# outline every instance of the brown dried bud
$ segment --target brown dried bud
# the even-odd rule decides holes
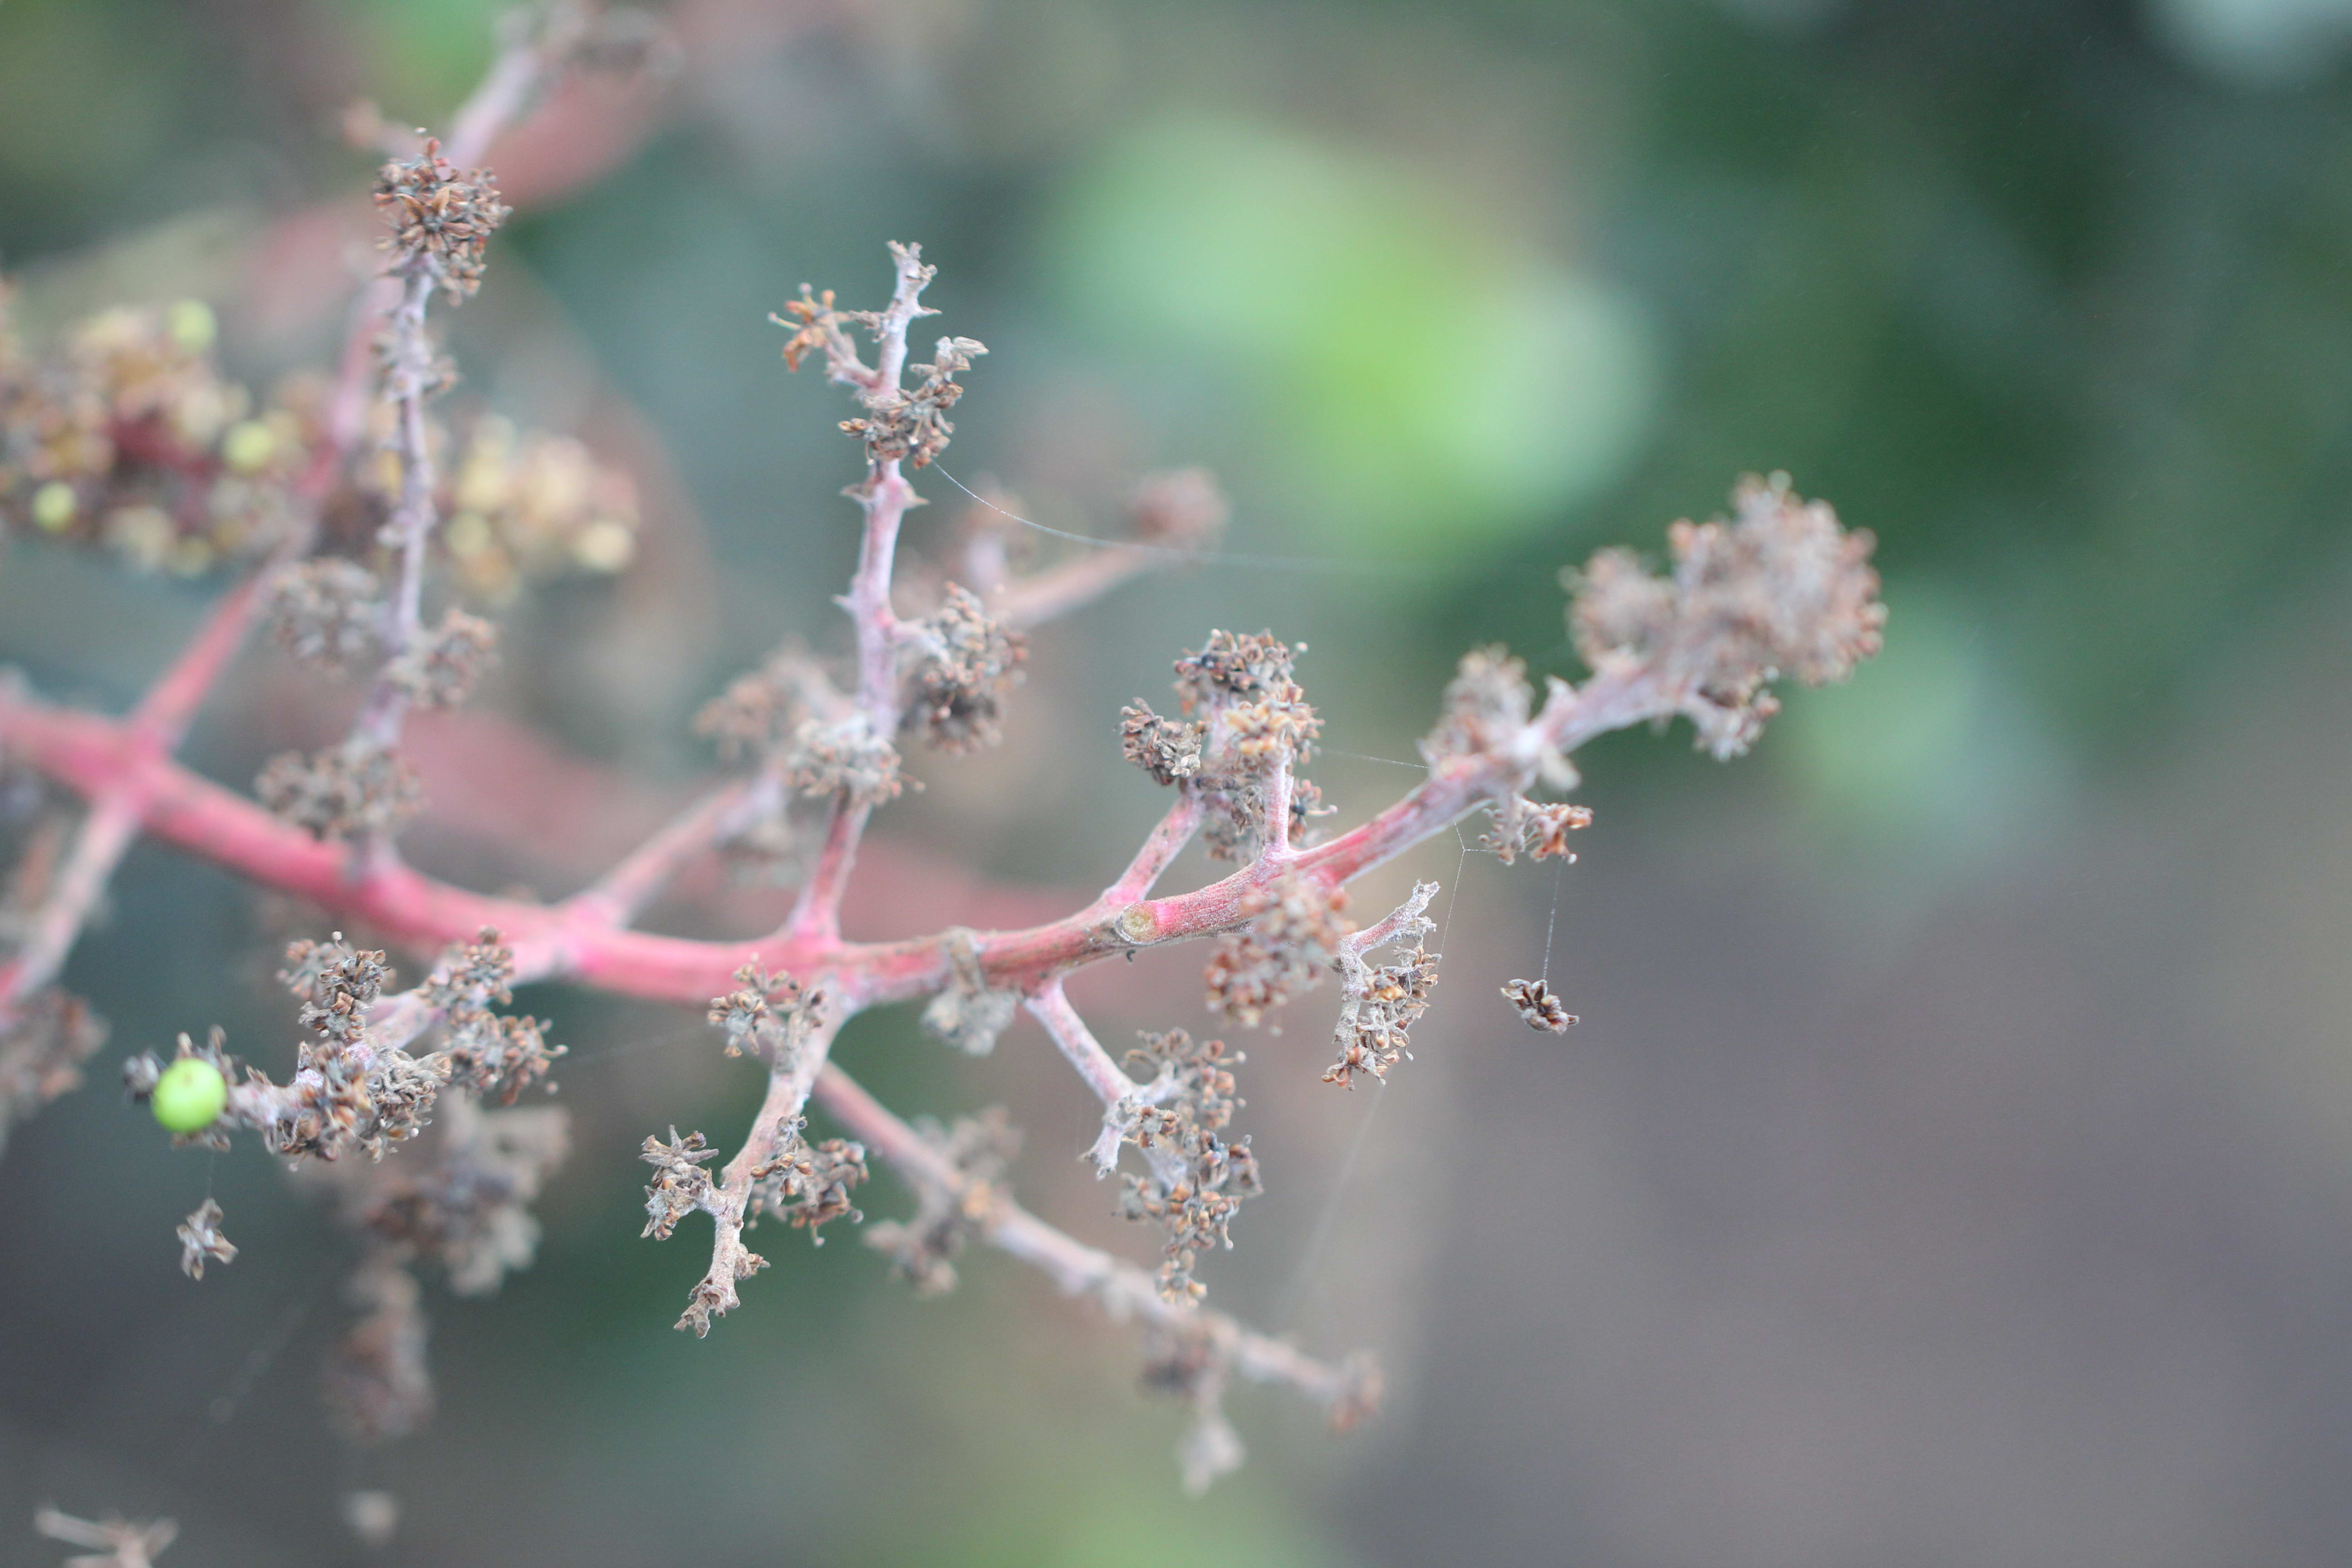
[[[422,785],[412,765],[400,753],[356,736],[336,746],[309,756],[290,751],[270,758],[257,780],[257,790],[264,803],[281,818],[310,830],[315,837],[349,838],[394,831],[412,818],[422,805]]]
[[[200,1281],[204,1278],[207,1258],[227,1266],[239,1250],[223,1236],[218,1226],[225,1212],[215,1199],[208,1196],[176,1229],[182,1247],[181,1268],[190,1279]]]
[[[649,1217],[641,1236],[667,1240],[681,1219],[703,1205],[712,1193],[712,1184],[709,1173],[700,1168],[702,1163],[716,1158],[718,1153],[698,1131],[681,1140],[672,1125],[667,1145],[651,1135],[643,1142],[641,1159],[656,1167],[656,1175],[646,1189],[646,1210]]]
[[[1157,714],[1140,700],[1121,710],[1121,742],[1123,756],[1161,785],[1172,785],[1198,772],[1205,726],[1200,722],[1171,720]]]
[[[1579,1021],[1578,1016],[1567,1013],[1558,996],[1549,991],[1545,982],[1516,979],[1499,989],[1530,1027],[1539,1031],[1561,1034]]]
[[[479,169],[462,175],[439,154],[439,141],[428,139],[420,158],[388,162],[380,171],[373,200],[394,231],[384,245],[399,253],[404,265],[427,268],[453,300],[462,300],[478,289],[488,239],[512,212],[499,197],[494,174]]]
[[[1880,647],[1886,609],[1876,598],[1880,580],[1867,563],[1875,542],[1867,531],[1845,531],[1828,504],[1797,498],[1785,473],[1767,479],[1743,478],[1733,495],[1734,518],[1701,525],[1678,521],[1668,532],[1674,569],[1670,577],[1651,576],[1629,551],[1604,550],[1568,580],[1575,592],[1568,618],[1580,656],[1598,673],[1647,670],[1660,682],[1668,704],[1692,720],[1701,746],[1725,758],[1749,747],[1777,705],[1764,685],[1784,672],[1808,686],[1842,680]]]
[[[1021,679],[1020,667],[1026,658],[1026,639],[989,618],[980,598],[961,585],[950,584],[940,610],[917,627],[929,645],[914,668],[914,700],[908,718],[922,724],[932,745],[951,752],[971,752],[997,745],[1002,740],[1002,706],[1006,694]]]

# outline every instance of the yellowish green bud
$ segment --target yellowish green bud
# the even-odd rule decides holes
[[[173,342],[189,353],[199,353],[210,348],[216,339],[216,320],[210,306],[200,300],[183,300],[171,304],[166,313],[166,329]]]
[[[74,489],[66,482],[53,480],[40,487],[33,498],[31,511],[34,522],[45,531],[55,532],[62,531],[73,522],[78,511],[78,500]]]
[[[245,420],[231,426],[223,439],[221,449],[222,460],[234,473],[250,476],[266,467],[276,452],[277,437],[268,424],[258,420]]]

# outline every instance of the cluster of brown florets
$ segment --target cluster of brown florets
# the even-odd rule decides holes
[[[1202,1252],[1230,1246],[1229,1223],[1242,1202],[1264,1192],[1262,1176],[1247,1140],[1231,1141],[1222,1135],[1240,1105],[1232,1068],[1246,1058],[1219,1040],[1194,1041],[1187,1031],[1142,1035],[1143,1045],[1128,1060],[1154,1073],[1154,1082],[1123,1110],[1129,1115],[1124,1139],[1140,1150],[1148,1168],[1146,1173],[1121,1173],[1121,1215],[1131,1221],[1155,1221],[1165,1234],[1164,1259],[1159,1279],[1161,1295],[1170,1300],[1198,1301],[1207,1290],[1192,1273]]]
[[[1199,721],[1175,720],[1159,714],[1140,700],[1121,710],[1120,739],[1123,756],[1162,786],[1171,786],[1193,776],[1199,771],[1206,725]]]
[[[267,405],[220,374],[212,352],[218,330],[211,309],[201,301],[104,310],[68,329],[56,349],[37,357],[14,332],[8,287],[0,281],[0,531],[22,530],[105,548],[138,568],[193,576],[276,546],[299,526],[288,484],[310,464],[325,435],[315,383],[289,380]]]
[[[422,782],[409,759],[370,734],[356,733],[316,752],[285,752],[270,757],[256,779],[256,794],[276,815],[321,838],[361,838],[393,834],[415,816],[424,805]]]
[[[889,390],[866,399],[868,415],[842,422],[842,430],[863,438],[870,462],[880,463],[902,459],[917,470],[930,464],[947,448],[955,427],[946,416],[965,390],[953,378],[988,351],[982,343],[970,338],[950,337],[937,340],[934,362],[908,367],[922,377],[913,387]]]
[[[866,1226],[865,1241],[889,1259],[894,1269],[923,1297],[952,1290],[958,1279],[954,1263],[970,1241],[980,1235],[1000,1205],[1002,1175],[1019,1148],[1020,1135],[1001,1107],[989,1107],[975,1117],[959,1117],[947,1128],[929,1117],[916,1120],[917,1131],[955,1169],[953,1183],[923,1183],[918,1188],[918,1211],[908,1221],[880,1221]]]
[[[1588,827],[1593,819],[1590,807],[1566,803],[1536,803],[1515,794],[1486,806],[1494,825],[1478,839],[1477,847],[1493,854],[1505,865],[1512,864],[1522,852],[1538,861],[1555,858],[1572,864],[1578,857],[1568,847],[1568,834]]]
[[[719,1154],[699,1131],[681,1138],[673,1125],[667,1143],[650,1135],[643,1142],[641,1158],[655,1167],[655,1173],[646,1189],[647,1223],[641,1236],[666,1240],[684,1216],[708,1205],[714,1188],[709,1173],[701,1167]]]
[[[1666,702],[1693,721],[1701,747],[1724,759],[1749,747],[1779,704],[1765,684],[1783,673],[1809,685],[1841,680],[1880,647],[1886,611],[1876,596],[1880,579],[1867,563],[1875,542],[1869,531],[1843,530],[1828,504],[1796,497],[1786,474],[1744,479],[1734,491],[1732,518],[1702,524],[1678,521],[1669,531],[1672,574],[1654,576],[1629,550],[1604,550],[1567,579],[1575,595],[1568,619],[1580,654],[1598,675],[1640,669],[1655,679]]]
[[[835,721],[805,720],[795,731],[786,762],[785,780],[796,793],[821,800],[841,795],[856,805],[871,806],[897,798],[912,782],[902,773],[900,754],[890,740],[876,733],[873,724],[864,713],[853,711]]]
[[[803,1139],[804,1121],[795,1121],[787,1131],[779,1152],[751,1168],[746,1228],[763,1215],[781,1217],[795,1228],[807,1228],[814,1244],[823,1245],[822,1226],[840,1218],[856,1225],[864,1217],[851,1202],[851,1193],[868,1178],[865,1147],[853,1140],[829,1139],[812,1145]]]
[[[965,753],[992,747],[1001,742],[1003,702],[1019,679],[1026,653],[1026,639],[989,617],[980,598],[961,585],[950,584],[939,612],[914,626],[919,655],[914,661],[909,722],[920,725],[933,747]]]
[[[429,139],[418,158],[389,161],[379,171],[373,200],[394,231],[383,244],[398,255],[400,268],[423,270],[454,300],[463,300],[478,289],[488,238],[512,212],[499,197],[495,175],[482,169],[461,173],[441,156],[438,139]]]
[[[1423,940],[1434,927],[1423,912],[1438,889],[1434,882],[1417,884],[1408,903],[1370,930],[1340,940],[1336,963],[1342,977],[1342,1008],[1334,1034],[1338,1059],[1323,1075],[1323,1081],[1351,1089],[1359,1073],[1384,1081],[1389,1069],[1409,1055],[1409,1029],[1428,1008],[1441,955],[1427,952]],[[1411,944],[1394,963],[1375,966],[1367,962],[1368,955],[1384,947],[1406,945]]]
[[[489,1110],[459,1095],[446,1100],[430,1146],[417,1157],[374,1168],[353,1203],[359,1226],[371,1245],[400,1267],[428,1259],[443,1268],[451,1292],[463,1297],[494,1292],[508,1274],[530,1266],[541,1230],[529,1207],[568,1152],[568,1118],[556,1106]]]
[[[297,1048],[296,1102],[265,1130],[275,1152],[332,1160],[355,1150],[379,1159],[390,1147],[417,1134],[445,1078],[397,1047],[372,1049],[366,1039],[369,1015],[394,976],[383,952],[354,949],[338,935],[325,942],[300,941],[290,945],[279,980],[303,1001],[298,1017],[310,1037]]]
[[[419,990],[424,1005],[439,1018],[440,1043],[428,1060],[448,1084],[510,1106],[528,1085],[542,1081],[568,1047],[547,1042],[549,1022],[526,1015],[505,1015],[492,1009],[510,1003],[515,958],[495,930],[485,928],[475,942],[452,949]]]
[[[1162,785],[1182,784],[1196,791],[1210,811],[1202,842],[1214,858],[1241,859],[1255,854],[1265,840],[1266,781],[1276,768],[1288,767],[1288,829],[1294,844],[1303,838],[1308,819],[1326,813],[1318,787],[1294,770],[1310,759],[1321,722],[1293,677],[1294,650],[1267,633],[1251,635],[1213,630],[1204,647],[1174,662],[1183,719],[1160,716],[1140,700],[1122,710],[1120,735],[1124,756]]]
[[[798,982],[782,973],[769,973],[754,962],[736,971],[737,990],[711,1000],[708,1020],[722,1031],[728,1056],[750,1054],[775,1068],[789,1068],[825,1021],[825,994],[820,989],[803,989]]]
[[[1345,935],[1354,928],[1344,916],[1345,894],[1305,877],[1291,874],[1251,894],[1242,905],[1250,923],[1219,936],[1203,970],[1207,1005],[1212,1013],[1255,1028],[1266,1012],[1320,984],[1332,968]]]
[[[80,1067],[106,1043],[109,1028],[79,998],[52,985],[35,993],[0,1023],[0,1149],[4,1149],[11,1125],[80,1084]]]
[[[365,1447],[410,1435],[430,1420],[436,1401],[426,1352],[429,1321],[422,1309],[422,1288],[413,1273],[381,1257],[362,1265],[347,1282],[344,1296],[359,1315],[331,1352],[321,1378],[320,1394],[331,1421],[347,1441]]]

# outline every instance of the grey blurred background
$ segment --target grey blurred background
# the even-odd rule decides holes
[[[856,459],[828,388],[784,374],[766,317],[804,279],[878,304],[889,238],[925,244],[942,330],[987,341],[945,467],[1055,527],[1105,533],[1139,470],[1206,462],[1235,500],[1232,548],[1326,563],[1281,573],[1209,567],[1148,580],[1040,634],[1003,753],[919,763],[929,791],[887,815],[854,935],[1040,919],[1108,881],[1160,804],[1115,752],[1115,714],[1213,625],[1303,637],[1341,826],[1392,796],[1458,652],[1494,640],[1568,675],[1557,568],[1717,507],[1738,472],[1779,468],[1882,540],[1889,650],[1847,689],[1798,695],[1753,756],[1720,768],[1673,734],[1611,737],[1583,757],[1596,821],[1570,870],[1464,858],[1451,836],[1377,879],[1364,908],[1421,874],[1447,883],[1439,1004],[1385,1091],[1318,1085],[1328,991],[1246,1044],[1245,1114],[1272,1184],[1207,1274],[1215,1300],[1320,1352],[1370,1344],[1391,1370],[1387,1414],[1340,1439],[1271,1393],[1235,1397],[1251,1466],[1190,1503],[1169,1459],[1181,1414],[1134,1391],[1135,1344],[1005,1260],[975,1257],[953,1297],[915,1301],[846,1229],[822,1252],[787,1242],[708,1342],[668,1331],[701,1240],[638,1241],[636,1140],[674,1121],[732,1146],[757,1089],[691,1016],[543,988],[523,1000],[558,1023],[575,1138],[537,1266],[488,1302],[433,1301],[442,1414],[425,1435],[355,1459],[328,1441],[312,1394],[345,1244],[257,1152],[173,1155],[109,1087],[114,1057],[219,1021],[243,1053],[281,1066],[294,1036],[269,954],[319,922],[155,848],[137,851],[67,977],[116,1027],[90,1086],[16,1133],[0,1171],[0,1563],[57,1561],[22,1529],[37,1502],[180,1518],[169,1563],[1593,1564],[1595,1568],[2331,1563],[2352,1558],[2352,6],[2342,0],[1403,0],[1349,5],[1039,0],[677,0],[679,76],[509,174],[522,209],[451,333],[471,399],[585,437],[636,468],[648,511],[640,568],[617,584],[553,586],[520,607],[490,710],[420,737],[438,815],[417,857],[473,884],[569,891],[709,766],[686,731],[692,708],[787,632],[836,639]],[[488,5],[460,0],[0,0],[0,254],[39,330],[113,300],[210,299],[235,369],[259,382],[332,344],[369,165],[335,132],[355,96],[419,125],[443,120],[489,58]],[[954,1062],[900,1011],[860,1020],[839,1054],[902,1111],[1007,1104],[1030,1135],[1020,1184],[1050,1218],[1142,1257],[1074,1162],[1090,1111],[1025,1023],[984,1063]],[[77,700],[125,704],[211,593],[18,544],[0,560],[0,658]],[[198,765],[241,784],[269,750],[331,733],[332,695],[257,652],[196,737]],[[1099,1033],[1206,1025],[1192,951],[1076,987]],[[171,1229],[212,1183],[245,1253],[197,1287],[178,1275]],[[1519,1026],[1494,987],[1543,967],[1585,1022],[1557,1042]],[[371,1559],[337,1520],[351,1488],[396,1492],[401,1531]],[[674,930],[757,931],[772,902],[667,911]],[[950,486],[927,479],[918,551],[954,521]]]

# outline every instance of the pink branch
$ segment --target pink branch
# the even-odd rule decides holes
[[[626,927],[681,870],[710,847],[727,831],[752,792],[751,781],[741,781],[715,790],[675,817],[591,886],[566,900],[562,908],[583,921]]]
[[[1148,551],[1130,544],[1115,544],[1067,561],[1037,574],[1005,583],[988,596],[992,616],[1011,629],[1027,629],[1057,617],[1170,561],[1173,553]]]
[[[121,722],[51,708],[0,692],[0,735],[14,760],[93,800],[119,786],[137,804],[145,831],[265,885],[372,922],[393,940],[429,952],[472,937],[483,925],[499,928],[516,950],[519,968],[533,977],[564,977],[622,994],[696,1005],[730,988],[734,969],[750,959],[824,986],[845,1013],[926,995],[950,982],[952,972],[940,937],[866,944],[793,931],[740,942],[700,942],[619,930],[576,909],[499,899],[453,887],[397,865],[368,866],[341,844],[320,841],[138,743]],[[991,986],[1029,991],[1051,976],[1138,948],[1215,933],[1248,920],[1247,900],[1279,873],[1264,859],[1193,892],[1121,902],[1131,884],[1155,877],[1190,826],[1172,810],[1128,875],[1087,908],[1047,925],[982,936],[977,955]],[[1444,830],[1454,819],[1523,775],[1530,762],[1515,753],[1452,757],[1407,796],[1352,831],[1293,856],[1288,869],[1333,888]],[[1639,676],[1599,676],[1580,690],[1562,685],[1517,742],[1530,758],[1546,743],[1565,751],[1599,731],[1645,720],[1657,710],[1649,679]]]
[[[1198,830],[1202,816],[1202,803],[1190,788],[1180,788],[1180,794],[1119,879],[1104,890],[1091,908],[1112,909],[1123,907],[1147,895],[1169,865]]]
[[[1152,1102],[1156,1086],[1137,1082],[1108,1055],[1068,1001],[1058,976],[1048,980],[1024,1004],[1045,1029],[1061,1053],[1105,1106],[1104,1128],[1087,1155],[1099,1174],[1108,1174],[1117,1163],[1120,1146],[1136,1104]]]
[[[26,1000],[55,978],[122,858],[138,836],[145,804],[128,776],[89,795],[89,808],[50,890],[15,953],[0,969],[0,1032],[12,1024]],[[257,609],[262,584],[283,556],[273,556],[269,563],[226,594],[170,667],[159,677],[121,727],[125,743],[152,759],[165,759],[180,743],[205,700],[242,644]]]

